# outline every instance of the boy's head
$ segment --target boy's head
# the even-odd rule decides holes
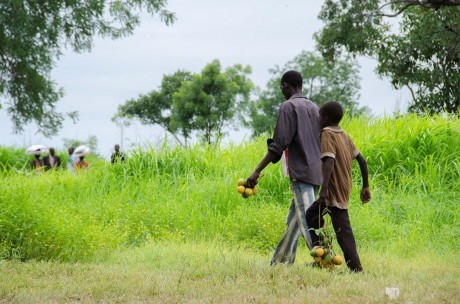
[[[343,116],[343,109],[339,102],[333,101],[329,101],[322,105],[319,111],[320,111],[320,120],[321,128],[323,128],[327,126],[337,126],[341,120]]]

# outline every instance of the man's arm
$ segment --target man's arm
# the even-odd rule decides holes
[[[269,163],[277,161],[280,158],[277,154],[270,150],[268,150],[268,151],[249,178],[248,177],[246,182],[245,187],[252,188],[256,185],[258,181],[257,181],[262,171]]]
[[[362,177],[363,188],[362,189],[360,194],[360,198],[363,203],[366,203],[370,201],[371,197],[371,193],[369,188],[368,175],[368,168],[366,160],[364,158],[360,152],[355,159],[358,161]]]
[[[323,160],[323,183],[320,191],[319,200],[322,202],[326,202],[329,198],[329,193],[328,189],[330,181],[334,168],[335,159],[331,157],[324,157]]]

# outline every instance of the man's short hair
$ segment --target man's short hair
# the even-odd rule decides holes
[[[302,88],[303,81],[302,77],[300,73],[294,70],[290,70],[286,72],[285,72],[282,77],[281,79],[281,83],[285,83],[290,84],[292,87],[297,88]]]
[[[327,102],[321,106],[320,111],[320,115],[329,117],[330,122],[338,124],[341,120],[343,116],[343,109],[339,102],[333,101],[329,101]]]

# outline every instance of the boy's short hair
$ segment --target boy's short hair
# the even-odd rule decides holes
[[[285,72],[282,77],[281,79],[281,83],[287,83],[291,85],[292,87],[297,88],[302,88],[303,82],[303,81],[302,77],[300,73],[294,70],[290,70],[286,72]]]
[[[320,111],[320,115],[322,115],[327,116],[332,123],[336,123],[338,124],[341,120],[343,116],[343,109],[339,102],[333,101],[329,101],[327,102],[321,106]]]

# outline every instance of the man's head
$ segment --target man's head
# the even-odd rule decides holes
[[[321,107],[319,111],[320,113],[320,120],[321,128],[323,128],[327,126],[337,126],[341,120],[343,116],[343,109],[339,102],[333,101],[329,101],[324,104]]]
[[[117,143],[114,147],[114,148],[117,153],[120,149],[120,147]]]
[[[280,88],[285,98],[288,99],[294,94],[302,92],[302,87],[303,81],[302,77],[300,73],[294,70],[290,70],[290,71],[285,72],[282,77],[280,83]]]
[[[50,149],[49,147],[49,151],[50,155],[54,156],[55,154],[55,149],[51,147]]]

